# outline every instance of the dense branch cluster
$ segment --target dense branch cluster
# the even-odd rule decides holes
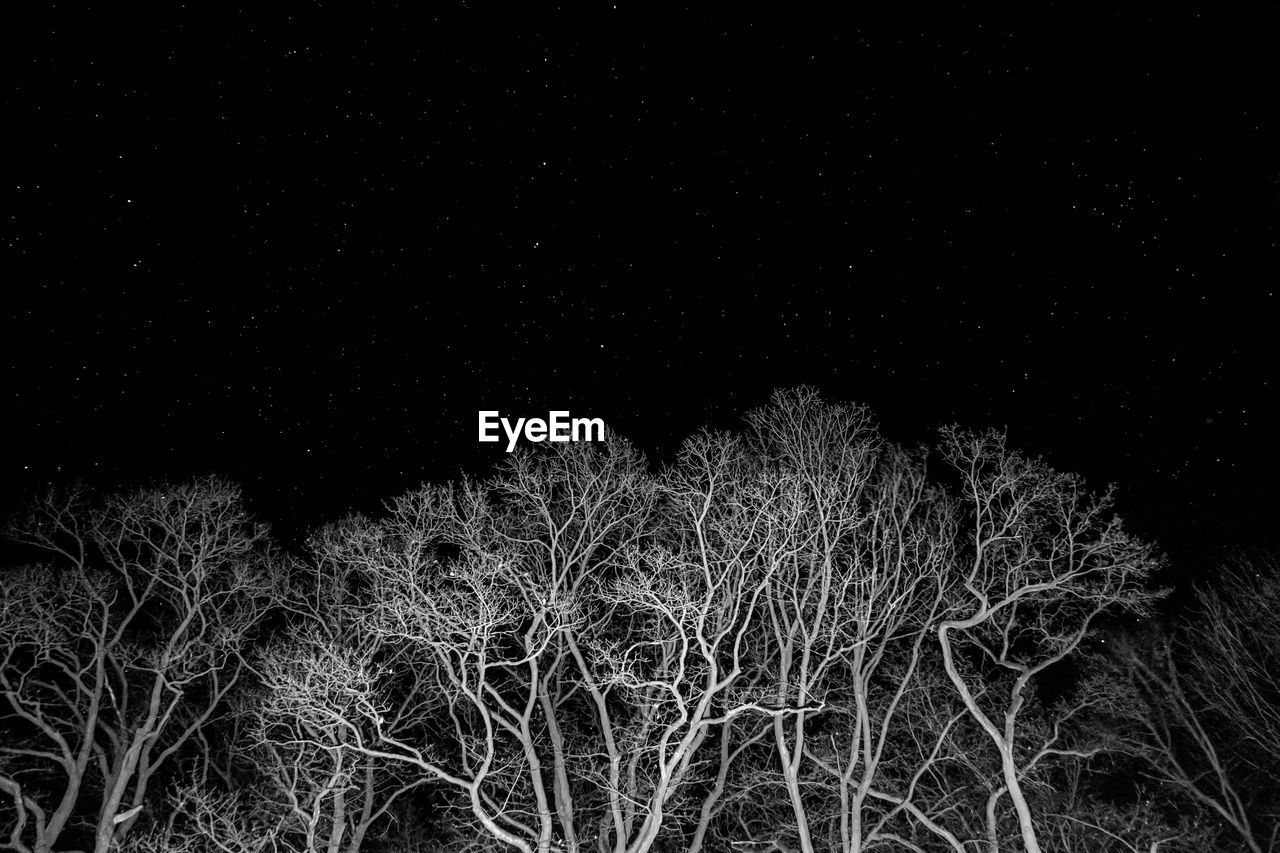
[[[482,851],[638,853],[649,851],[1141,851],[1275,849],[1280,768],[1280,589],[1274,573],[1243,564],[1174,629],[1152,629],[1154,554],[1113,517],[1110,497],[1007,447],[1001,435],[945,430],[936,448],[908,450],[883,441],[867,411],[799,390],[781,393],[738,434],[699,433],[659,472],[622,440],[518,453],[490,479],[426,487],[392,501],[379,518],[355,517],[317,530],[303,553],[282,553],[245,513],[237,488],[215,479],[96,501],[82,491],[48,496],[10,532],[34,556],[27,566],[5,570],[0,598],[0,850],[189,851]]]

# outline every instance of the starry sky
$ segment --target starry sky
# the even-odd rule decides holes
[[[242,482],[253,506],[284,530],[300,530],[428,480],[487,470],[503,449],[474,441],[477,409],[534,417],[554,408],[599,417],[661,461],[699,425],[732,426],[775,387],[804,383],[873,406],[891,439],[924,441],[943,423],[1008,426],[1012,442],[1101,484],[1118,483],[1123,515],[1194,570],[1205,553],[1271,541],[1280,521],[1279,390],[1280,152],[1270,26],[1195,6],[1093,11],[1072,4],[1032,5],[1005,19],[962,8],[945,18],[847,19],[701,11],[634,3],[500,9],[482,4],[330,3],[180,4],[133,10],[87,4],[38,4],[5,35],[4,269],[0,337],[6,440],[0,448],[5,506],[48,481],[122,485],[217,471]]]

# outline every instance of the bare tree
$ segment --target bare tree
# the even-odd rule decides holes
[[[266,530],[247,519],[236,488],[215,479],[112,498],[96,510],[87,507],[82,493],[45,498],[11,533],[18,541],[45,551],[51,562],[19,572],[0,592],[1,690],[24,745],[2,748],[8,759],[0,787],[10,794],[15,813],[8,845],[17,850],[51,850],[81,805],[89,775],[95,773],[100,795],[94,819],[94,850],[103,853],[132,827],[146,801],[149,784],[217,713],[243,673],[246,640],[273,599]],[[46,791],[51,806],[40,804],[23,779],[50,770],[57,772],[62,784]]]
[[[1016,812],[1020,838],[1028,853],[1041,853],[1036,825],[1023,784],[1019,720],[1035,678],[1077,651],[1100,614],[1116,607],[1144,613],[1154,595],[1144,585],[1155,563],[1148,546],[1129,535],[1111,513],[1111,493],[1091,496],[1076,478],[1056,473],[1043,463],[1011,452],[1000,434],[969,434],[949,429],[944,435],[944,453],[958,473],[966,517],[966,565],[960,568],[964,598],[936,628],[946,672],[972,719],[981,726],[998,753],[1004,789]],[[1001,671],[1009,677],[1002,701],[980,702],[974,680]],[[966,666],[962,654],[974,659],[975,666]]]
[[[796,711],[741,690],[747,638],[762,612],[759,603],[789,541],[768,519],[787,498],[781,481],[730,437],[703,435],[689,441],[675,466],[655,480],[627,446],[518,455],[506,472],[492,482],[418,492],[396,503],[388,519],[356,529],[330,547],[331,559],[361,566],[376,588],[370,629],[428,676],[439,707],[413,740],[388,733],[376,674],[343,716],[353,733],[352,748],[374,758],[399,763],[454,791],[481,832],[520,850],[578,849],[591,838],[600,850],[648,851],[670,827],[669,815],[695,809],[689,786],[703,779],[697,757],[711,734],[743,714],[778,716]],[[374,725],[374,739],[357,733],[366,722]]]
[[[467,482],[455,488],[425,489],[396,502],[386,520],[352,527],[326,545],[326,559],[359,568],[371,580],[376,610],[365,624],[402,662],[422,672],[435,705],[419,730],[403,739],[388,730],[377,679],[344,716],[353,731],[352,748],[370,757],[396,763],[452,790],[481,833],[522,850],[550,850],[554,842],[574,847],[579,829],[559,694],[570,653],[567,633],[583,622],[582,603],[598,576],[635,537],[652,502],[652,489],[635,453],[618,445],[602,456],[581,449],[539,459],[518,457],[504,475],[486,484]],[[374,738],[364,737],[362,725],[373,725]]]
[[[297,850],[358,853],[373,826],[387,817],[398,799],[423,783],[423,779],[405,780],[388,762],[350,748],[357,736],[348,728],[362,719],[353,697],[371,686],[362,681],[374,672],[396,674],[396,689],[388,694],[377,724],[380,731],[396,736],[419,722],[435,703],[425,692],[426,682],[412,666],[401,666],[366,627],[371,606],[369,585],[346,564],[333,561],[331,544],[347,535],[344,527],[362,528],[357,518],[347,523],[323,527],[311,540],[312,562],[296,564],[285,608],[290,614],[289,627],[265,652],[256,666],[258,679],[246,700],[245,755],[261,783],[264,803],[271,803],[279,816],[277,834]],[[368,719],[358,737],[366,742],[376,735]]]
[[[930,454],[885,443],[863,407],[825,403],[812,389],[794,389],[749,416],[747,434],[698,433],[658,472],[625,443],[551,445],[513,454],[493,478],[425,487],[392,501],[379,517],[356,517],[318,530],[305,554],[283,560],[241,510],[237,490],[217,480],[112,499],[91,510],[80,496],[46,503],[17,530],[50,559],[10,575],[0,594],[0,850],[51,852],[88,827],[98,853],[114,848],[192,853],[354,853],[392,842],[450,853],[647,853],[658,850],[937,851],[1077,849],[1169,851],[1195,842],[1199,828],[1171,825],[1147,805],[1112,803],[1079,782],[1115,744],[1095,720],[1125,710],[1129,743],[1164,777],[1214,799],[1205,779],[1225,779],[1236,793],[1216,798],[1247,838],[1276,823],[1244,790],[1276,781],[1275,650],[1257,638],[1280,625],[1239,619],[1251,579],[1203,601],[1198,644],[1109,678],[1089,676],[1050,702],[1038,688],[1042,675],[1084,651],[1101,613],[1147,608],[1151,552],[1111,518],[1109,498],[1008,449],[1000,435],[944,432],[944,478],[929,469]],[[161,777],[186,779],[156,820],[156,784]],[[1227,697],[1201,689],[1210,682],[1240,685]],[[1232,720],[1240,738],[1223,739],[1220,722]],[[1166,702],[1156,714],[1137,698]]]
[[[765,590],[791,541],[770,519],[787,499],[782,482],[753,458],[739,442],[728,437],[703,434],[686,443],[676,466],[663,478],[662,489],[671,511],[669,534],[647,551],[631,553],[625,572],[608,590],[607,602],[616,619],[635,627],[604,653],[596,690],[614,686],[634,712],[620,724],[628,736],[624,771],[609,786],[615,851],[648,851],[656,841],[672,797],[690,780],[693,762],[709,733],[743,715],[792,716],[802,709],[742,690],[750,640]]]
[[[1170,816],[1145,788],[1137,787],[1132,798],[1122,804],[1112,803],[1108,797],[1091,789],[1092,780],[1099,777],[1090,772],[1089,762],[1072,756],[1059,762],[1052,775],[1037,791],[1037,814],[1041,822],[1042,834],[1051,849],[1065,853],[1199,853],[1206,850],[1222,849],[1222,840],[1195,810]]]
[[[263,822],[261,810],[246,802],[249,798],[237,793],[218,793],[198,783],[178,788],[170,794],[168,804],[171,814],[166,822],[132,833],[125,839],[117,839],[113,848],[121,853],[293,853],[293,848],[281,843],[279,827]]]
[[[826,404],[810,389],[777,394],[769,407],[749,416],[759,455],[782,482],[788,499],[768,521],[790,538],[765,597],[768,616],[759,646],[771,659],[757,661],[774,679],[775,703],[809,710],[773,717],[771,727],[782,779],[793,811],[797,845],[805,853],[815,849],[812,826],[832,823],[836,850],[856,851],[897,839],[888,829],[892,816],[905,811],[959,850],[959,840],[920,810],[910,778],[939,757],[936,747],[926,748],[917,767],[896,785],[884,776],[886,751],[897,732],[909,693],[920,686],[917,675],[927,653],[926,640],[946,602],[954,537],[951,504],[926,480],[924,457],[882,443],[864,408]],[[816,713],[826,714],[825,737],[810,735],[810,717]],[[838,796],[817,815],[808,799],[829,800],[831,790]],[[817,794],[806,798],[801,781],[817,772],[806,785]],[[933,734],[942,736],[949,727],[945,720]]]
[[[799,850],[940,847],[962,853],[978,838],[993,852],[1002,846],[1001,803],[1013,803],[1021,845],[1037,851],[1036,824],[1024,786],[1038,782],[1058,757],[1093,755],[1103,747],[1067,736],[1071,722],[1114,695],[1099,689],[1044,709],[1034,703],[1034,678],[1081,647],[1097,616],[1111,607],[1142,611],[1151,597],[1143,583],[1154,563],[1146,546],[1128,536],[1109,515],[1110,496],[1093,497],[1075,480],[1008,451],[1000,437],[944,432],[944,456],[961,472],[959,496],[953,497],[926,476],[925,458],[882,443],[862,408],[825,404],[813,391],[803,389],[778,395],[769,407],[751,415],[754,454],[777,483],[779,498],[756,510],[778,540],[750,668],[775,707],[796,710],[771,716],[774,764],[757,762],[736,780],[756,803],[778,790],[790,804],[787,834]],[[991,746],[998,783],[990,786],[986,753]],[[754,832],[750,819],[738,817],[744,831]]]
[[[1216,577],[1214,585],[1199,588],[1189,613],[1175,624],[1172,636],[1161,630],[1115,643],[1119,672],[1131,689],[1131,702],[1122,709],[1131,727],[1130,750],[1143,760],[1155,778],[1210,812],[1254,853],[1280,849],[1280,802],[1273,793],[1280,789],[1280,653],[1280,584],[1275,566],[1262,560],[1241,560]]]
[[[1197,589],[1196,605],[1182,629],[1180,644],[1197,697],[1220,724],[1232,734],[1233,761],[1237,761],[1242,784],[1256,791],[1280,791],[1280,565],[1273,557],[1233,560],[1212,584]],[[1279,803],[1273,800],[1263,808],[1273,826],[1270,836],[1280,832],[1274,824]]]

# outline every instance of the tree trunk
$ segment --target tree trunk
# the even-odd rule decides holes
[[[1014,806],[1018,819],[1020,832],[1026,853],[1042,853],[1036,834],[1032,815],[1019,781],[1011,744],[1002,744],[1000,748],[1003,774],[1010,798]]]

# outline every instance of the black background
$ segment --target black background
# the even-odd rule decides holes
[[[1217,550],[1266,545],[1280,517],[1278,365],[1280,167],[1271,22],[1185,7],[1030,6],[1006,19],[971,11],[873,20],[699,12],[639,3],[513,9],[494,4],[181,4],[49,5],[6,27],[3,333],[4,504],[49,481],[123,485],[214,471],[241,480],[254,507],[289,535],[432,478],[486,470],[503,448],[475,442],[477,409],[534,417],[556,408],[601,418],[660,460],[699,425],[732,426],[775,387],[803,383],[874,406],[890,438],[916,442],[944,423],[1008,426],[1012,442],[1101,484],[1119,483],[1121,512],[1195,576]]]

